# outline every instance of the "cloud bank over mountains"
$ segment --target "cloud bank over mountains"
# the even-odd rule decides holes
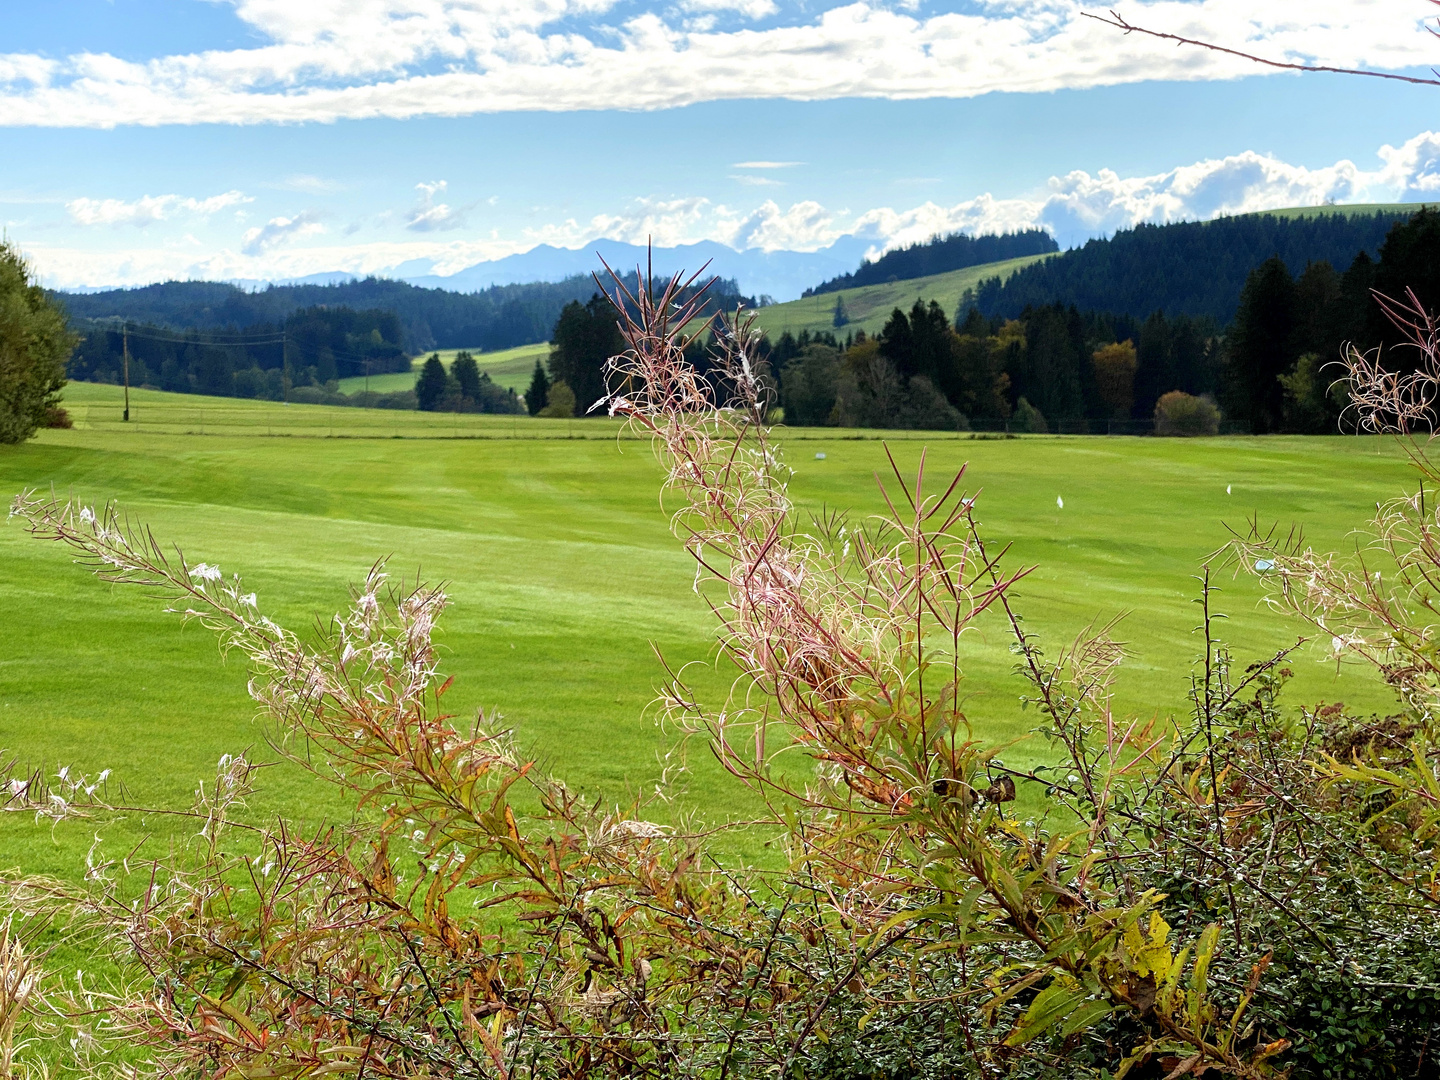
[[[573,250],[603,240],[671,247],[708,242],[753,255],[754,279],[741,276],[742,288],[784,297],[815,281],[786,278],[773,253],[832,250],[850,264],[946,232],[999,232],[1034,226],[1048,228],[1064,248],[1141,223],[1200,219],[1286,207],[1352,203],[1440,201],[1440,133],[1426,131],[1395,147],[1380,147],[1377,167],[1364,169],[1348,159],[1315,169],[1251,151],[1182,166],[1155,175],[1123,177],[1110,170],[1054,175],[1042,190],[1018,197],[979,196],[947,206],[930,201],[904,210],[883,206],[856,213],[802,200],[783,207],[771,198],[744,210],[702,198],[640,199],[614,213],[532,227],[513,237],[466,238],[463,212],[438,201],[444,181],[421,183],[419,202],[407,211],[408,229],[421,234],[448,230],[454,239],[413,239],[353,244],[315,242],[327,232],[322,211],[308,206],[241,233],[236,249],[202,252],[189,243],[112,253],[35,245],[29,248],[48,284],[60,287],[139,284],[169,277],[281,281],[320,273],[383,274],[442,284],[444,278],[542,246]],[[210,213],[242,203],[248,196],[234,191],[206,198],[163,195],[134,200],[78,199],[66,204],[73,222],[93,228],[122,228],[175,215]],[[487,285],[483,273],[469,272],[454,282],[468,289]]]
[[[1264,72],[1245,60],[1122,34],[1082,15],[1081,0],[967,0],[955,10],[918,14],[919,2],[859,0],[825,8],[763,0],[683,0],[677,6],[621,4],[616,0],[225,0],[262,45],[133,60],[91,51],[62,56],[21,53],[0,54],[0,125],[59,127],[194,124],[266,124],[382,117],[453,116],[517,110],[660,109],[714,100],[966,97],[997,91],[1034,92],[1166,80],[1227,79]],[[1421,28],[1426,9],[1410,0],[1327,0],[1257,5],[1251,0],[1150,0],[1124,9],[1132,22],[1289,61],[1393,69],[1430,63],[1434,40]]]

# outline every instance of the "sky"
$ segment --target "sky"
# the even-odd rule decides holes
[[[1289,73],[1119,30],[1087,17],[1108,6],[1060,0],[232,0],[0,0],[0,223],[50,287],[131,285],[172,278],[274,280],[328,271],[446,273],[546,244],[576,249],[599,237],[667,246],[712,239],[740,250],[820,250],[845,235],[864,238],[873,254],[948,231],[984,232],[1041,225],[1066,247],[1132,225],[1289,206],[1433,199],[1440,190],[1440,88],[1341,75]],[[1116,8],[1131,23],[1294,63],[1367,68],[1431,78],[1440,50],[1427,0],[1155,0]]]

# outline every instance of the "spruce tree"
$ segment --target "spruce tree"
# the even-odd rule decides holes
[[[451,365],[450,375],[459,385],[462,397],[472,402],[479,402],[481,398],[481,374],[477,362],[469,351],[460,351]]]
[[[537,359],[530,384],[525,394],[525,404],[529,414],[533,416],[537,415],[549,403],[550,380],[545,371],[543,364]]]
[[[1182,386],[1175,360],[1174,337],[1171,324],[1162,311],[1156,311],[1142,324],[1137,349],[1137,364],[1134,385],[1133,415],[1138,418],[1152,417],[1157,400],[1164,394],[1176,390],[1189,390]]]
[[[832,315],[832,324],[834,328],[840,328],[845,326],[849,323],[849,319],[844,302],[843,296],[837,296]]]
[[[564,308],[552,332],[552,348],[549,364],[551,379],[566,382],[576,397],[575,416],[588,415],[591,407],[605,395],[604,365],[609,358],[623,351],[624,343],[617,326],[617,313],[606,298],[597,293],[586,305],[572,302]]]
[[[1374,289],[1395,300],[1406,300],[1406,289],[1413,290],[1422,305],[1432,313],[1440,312],[1440,213],[1428,207],[1423,207],[1406,221],[1397,223],[1390,231],[1379,250],[1380,257],[1374,278]],[[1411,367],[1419,361],[1420,353],[1413,349],[1392,349],[1407,338],[1384,315],[1378,305],[1371,303],[1369,314],[1372,340],[1386,344],[1386,366]]]
[[[1292,369],[1295,361],[1296,299],[1295,284],[1283,260],[1274,255],[1250,272],[1242,292],[1239,309],[1228,334],[1225,391],[1226,411],[1232,419],[1244,423],[1256,435],[1280,430],[1283,421],[1284,393],[1279,377]]]
[[[416,383],[415,392],[420,410],[436,411],[445,395],[448,379],[445,369],[437,353],[430,356],[425,362]]]

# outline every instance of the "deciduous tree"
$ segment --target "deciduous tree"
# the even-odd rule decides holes
[[[67,329],[64,313],[46,297],[45,292],[34,280],[31,268],[18,249],[8,241],[0,241],[0,443],[17,443],[28,439],[47,422],[47,413],[58,406],[65,379],[65,365],[76,339]]]

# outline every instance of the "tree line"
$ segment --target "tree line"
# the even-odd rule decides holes
[[[1241,281],[1235,317],[1226,328],[1210,313],[1157,308],[1140,318],[1126,310],[1088,310],[1063,300],[1027,305],[1013,318],[985,312],[979,298],[967,295],[953,325],[938,302],[917,301],[908,313],[896,308],[878,336],[785,333],[769,347],[767,357],[787,424],[952,429],[1002,420],[1011,430],[1107,431],[1151,423],[1214,431],[1223,417],[1232,430],[1254,432],[1335,433],[1347,404],[1337,365],[1344,347],[1384,350],[1385,365],[1403,371],[1415,364],[1373,297],[1372,290],[1399,297],[1408,286],[1429,310],[1440,310],[1440,214],[1424,209],[1392,223],[1376,245],[1378,260],[1362,250],[1348,259],[1343,274],[1325,259],[1311,260],[1294,276],[1281,253],[1253,263]]]
[[[1225,345],[1226,368],[1221,402],[1231,417],[1255,433],[1282,431],[1321,433],[1335,431],[1348,402],[1338,363],[1342,349],[1379,350],[1385,367],[1401,372],[1415,370],[1419,352],[1403,345],[1403,334],[1387,319],[1374,293],[1401,299],[1409,288],[1428,312],[1440,311],[1440,213],[1424,207],[1407,220],[1395,224],[1379,246],[1377,260],[1361,250],[1341,273],[1327,260],[1311,262],[1296,276],[1278,255],[1267,259],[1249,273]]]
[[[124,378],[128,349],[129,384],[176,392],[290,401],[296,389],[314,387],[334,393],[337,379],[349,376],[409,371],[411,362],[401,344],[401,322],[393,312],[335,307],[314,307],[295,311],[278,324],[260,323],[240,327],[174,329],[152,323],[127,321],[104,325],[91,324],[82,331],[66,368],[70,379],[118,383]]]
[[[1207,221],[1138,226],[1029,265],[1004,280],[990,278],[978,287],[972,301],[986,315],[1016,318],[1027,308],[1059,303],[1085,310],[1109,311],[1144,319],[1157,310],[1209,317],[1224,325],[1234,319],[1249,271],[1273,254],[1297,274],[1310,262],[1321,261],[1347,267],[1360,250],[1374,255],[1395,222],[1410,217],[1411,209],[1396,209],[1367,214],[1325,213],[1295,217],[1258,214]]]
[[[414,394],[416,405],[422,411],[463,412],[518,414],[526,411],[522,402],[514,391],[494,383],[488,372],[482,370],[471,351],[460,350],[447,371],[437,353],[426,360],[417,379]]]
[[[912,279],[1024,256],[1058,252],[1058,244],[1045,229],[1034,228],[1011,233],[976,236],[960,233],[936,236],[926,241],[888,252],[875,261],[864,261],[855,272],[837,277],[805,291],[803,297],[891,281]]]
[[[167,282],[143,287],[58,296],[75,320],[106,319],[116,316],[178,329],[207,329],[279,325],[297,310],[319,307],[383,310],[394,314],[400,322],[400,346],[412,356],[439,348],[475,348],[490,351],[545,341],[561,310],[572,301],[584,302],[595,290],[594,280],[587,275],[576,275],[558,282],[499,285],[472,293],[460,293],[374,277],[335,284],[276,285],[251,292],[220,282]],[[717,280],[712,287],[713,305],[732,307],[743,299],[751,307],[754,301],[741,296],[736,282]]]

